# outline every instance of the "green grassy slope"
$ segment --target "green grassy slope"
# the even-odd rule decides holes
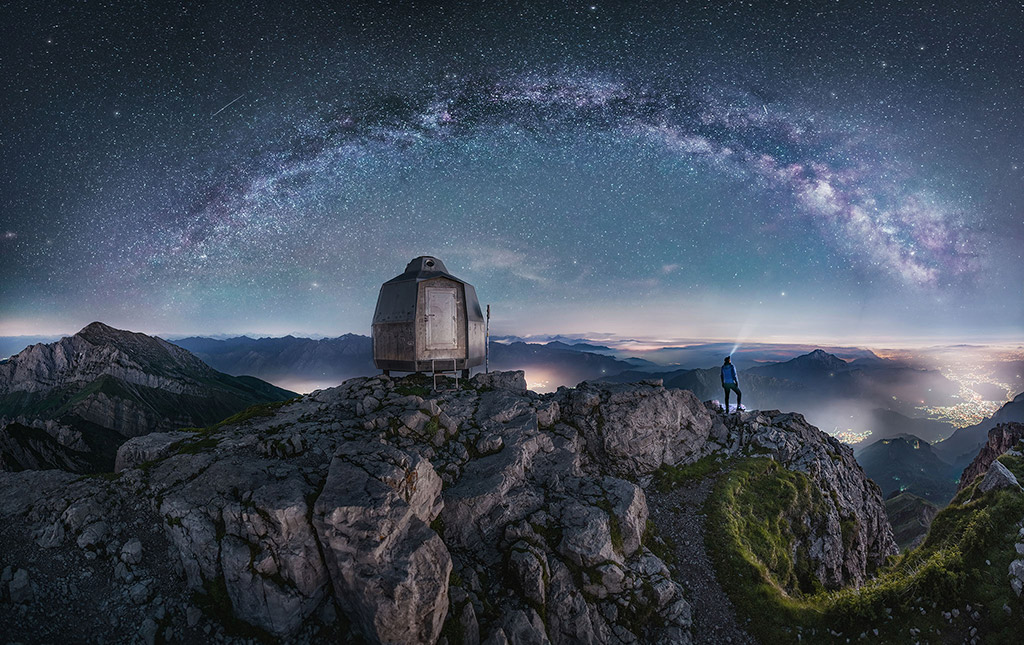
[[[962,491],[936,516],[926,539],[919,547],[893,559],[861,588],[824,591],[807,574],[806,555],[792,549],[799,518],[812,518],[821,498],[801,474],[789,472],[766,459],[744,459],[722,474],[705,507],[708,514],[706,545],[716,566],[721,583],[734,602],[741,617],[751,618],[750,629],[764,643],[856,641],[862,633],[876,642],[948,643],[969,641],[973,627],[984,643],[1017,642],[1024,619],[1024,603],[1012,593],[1007,577],[1008,565],[1016,555],[1014,546],[1020,521],[1024,518],[1024,493],[1004,489],[976,495],[978,481]],[[1024,479],[1024,460],[1004,455],[999,459],[1019,477]],[[943,614],[956,609],[957,616]]]

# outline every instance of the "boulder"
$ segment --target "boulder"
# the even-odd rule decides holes
[[[158,488],[163,498],[160,508],[168,538],[177,553],[189,587],[202,593],[212,584],[222,580],[236,617],[278,636],[292,635],[324,599],[329,583],[327,569],[320,555],[317,537],[309,520],[309,500],[316,492],[294,467],[277,465],[274,461],[236,456],[216,461],[200,460],[193,466],[206,465],[198,474],[181,483],[174,474],[186,469],[182,463],[175,469],[167,462],[153,470],[151,485]],[[191,455],[178,455],[169,462],[186,462],[195,460]]]
[[[141,541],[137,538],[132,538],[123,545],[120,552],[120,558],[123,563],[130,565],[135,565],[140,563],[142,559],[142,553],[143,549]]]
[[[1022,489],[1014,474],[1001,463],[997,460],[992,462],[978,487],[978,493],[984,493],[994,489],[1007,488],[1019,491]]]
[[[999,456],[1012,450],[1024,437],[1024,424],[1018,423],[1002,423],[989,430],[986,442],[970,464],[966,467],[961,475],[958,491],[973,483],[977,476],[986,473],[990,466]]]
[[[559,403],[563,420],[570,420],[581,431],[589,454],[617,475],[634,478],[652,473],[664,464],[675,465],[693,460],[707,439],[712,423],[710,414],[692,392],[681,390],[669,390],[649,383],[611,384],[585,382],[575,389],[560,391],[564,399]]]
[[[28,570],[22,569],[17,569],[13,574],[9,582],[7,583],[8,591],[7,595],[11,602],[15,604],[23,604],[33,601],[33,590],[29,578]]]
[[[442,540],[428,525],[442,511],[441,481],[428,460],[383,444],[351,443],[341,447],[332,460],[324,489],[315,503],[313,521],[322,544],[337,600],[368,636],[381,643],[434,643],[438,637],[448,611],[448,578],[452,568],[451,558]]]
[[[528,390],[525,378],[525,372],[521,370],[514,371],[498,371],[486,373],[480,373],[474,376],[471,381],[476,388],[481,389],[507,390],[518,393],[524,393]]]

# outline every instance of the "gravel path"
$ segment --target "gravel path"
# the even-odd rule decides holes
[[[692,630],[695,643],[724,643],[757,645],[757,641],[739,625],[731,602],[719,584],[704,545],[705,516],[702,507],[715,482],[714,475],[701,479],[682,483],[669,493],[661,493],[651,489],[648,493],[650,515],[660,534],[674,542],[677,560],[673,567],[673,577],[685,588],[692,610],[693,623]]]

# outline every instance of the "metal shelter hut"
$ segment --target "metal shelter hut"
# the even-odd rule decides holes
[[[474,287],[450,274],[440,259],[430,256],[414,258],[407,266],[404,273],[384,283],[381,287],[372,324],[374,364],[386,374],[391,371],[440,373],[462,371],[463,377],[469,377],[470,368],[484,363],[485,322]]]

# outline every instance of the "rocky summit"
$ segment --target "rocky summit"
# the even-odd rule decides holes
[[[1,632],[9,639],[27,641],[239,641],[265,636],[293,642],[326,642],[353,633],[376,643],[691,643],[692,593],[662,559],[645,489],[660,468],[690,464],[704,458],[758,455],[804,475],[823,493],[825,507],[797,545],[826,589],[860,582],[896,548],[879,491],[857,466],[851,450],[811,426],[799,414],[753,411],[727,417],[686,390],[667,390],[658,382],[582,385],[542,396],[526,390],[522,371],[478,375],[455,391],[433,392],[415,378],[360,377],[275,407],[267,406],[203,430],[162,432],[129,440],[119,450],[116,475],[83,477],[57,471],[0,473]]]
[[[295,394],[251,377],[234,377],[215,371],[186,350],[159,338],[116,329],[95,321],[76,334],[49,344],[37,344],[0,363],[0,470],[55,468],[80,472],[111,470],[117,448],[126,438],[158,431],[213,423],[257,403],[288,399]]]

